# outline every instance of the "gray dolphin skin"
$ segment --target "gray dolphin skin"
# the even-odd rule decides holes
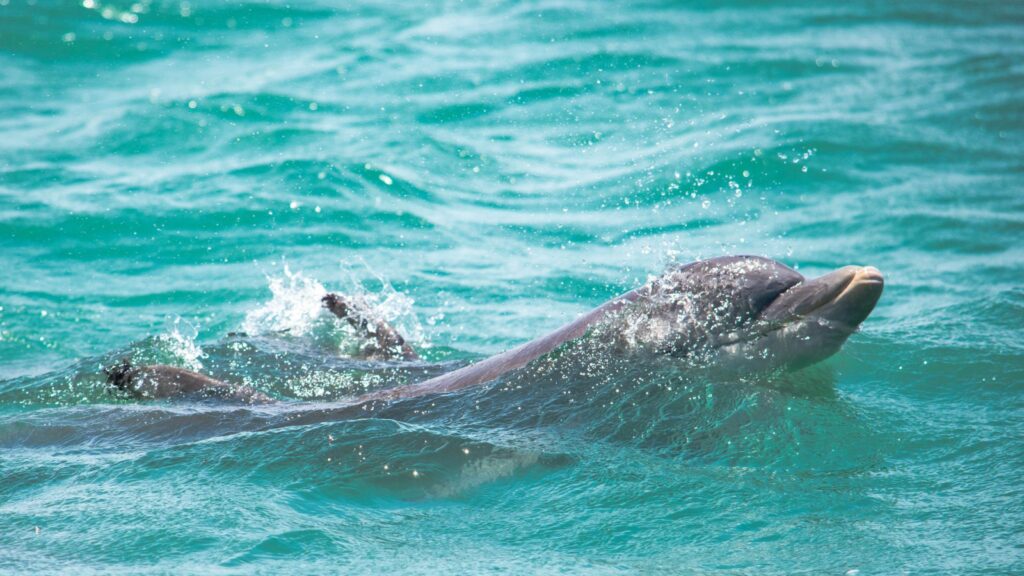
[[[452,392],[491,381],[589,333],[614,342],[613,350],[626,354],[632,350],[668,355],[695,366],[714,365],[737,371],[796,370],[826,359],[836,353],[874,308],[884,289],[883,275],[874,267],[847,266],[809,281],[793,269],[771,259],[754,256],[726,256],[676,266],[647,284],[617,297],[548,334],[497,355],[425,381],[369,393],[354,400],[355,404]],[[218,397],[262,403],[271,399],[248,387],[230,385],[188,370],[159,365],[136,367],[126,364],[107,371],[113,385],[145,398],[178,396],[212,389]],[[390,343],[395,358],[416,359],[415,353],[390,325],[383,323],[370,332],[376,335],[375,358]],[[339,306],[340,296],[328,294],[324,305],[338,316],[365,329],[365,319],[345,318],[349,307]]]
[[[153,365],[133,366],[125,360],[105,371],[109,382],[117,388],[130,394],[139,400],[193,396],[199,398],[211,398],[240,401],[251,403],[268,403],[275,402],[272,398],[247,386],[226,383],[197,372],[171,366],[157,364]]]

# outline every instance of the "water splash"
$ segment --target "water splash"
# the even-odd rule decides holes
[[[172,362],[188,369],[198,371],[203,368],[202,360],[206,355],[196,341],[199,331],[198,327],[184,320],[180,317],[175,317],[168,332],[155,336],[156,352],[168,355],[178,362]]]
[[[341,261],[341,269],[346,278],[347,294],[359,300],[365,309],[369,311],[374,319],[386,321],[397,329],[408,342],[412,343],[418,348],[429,348],[430,345],[425,336],[424,330],[414,311],[415,299],[396,289],[387,278],[375,271],[361,257],[350,261]],[[368,282],[364,280],[367,276],[372,277],[372,282],[380,288],[374,291],[367,286]]]
[[[251,335],[278,334],[284,333],[295,336],[305,335],[312,329],[321,312],[321,299],[328,292],[319,281],[306,277],[300,272],[293,273],[286,264],[282,277],[267,276],[268,286],[272,294],[271,300],[248,313],[242,325],[243,330]]]
[[[246,314],[241,330],[250,335],[285,335],[293,337],[307,337],[322,345],[343,350],[357,347],[364,342],[361,337],[356,337],[348,323],[336,319],[324,310],[321,300],[329,291],[320,281],[307,277],[301,272],[292,272],[286,264],[282,276],[267,276],[272,299]],[[338,291],[359,304],[359,308],[375,321],[385,321],[391,324],[410,342],[421,348],[429,348],[422,326],[413,311],[414,299],[394,288],[388,280],[374,271],[360,259],[355,264],[342,262],[344,280]],[[372,280],[364,281],[369,276]]]

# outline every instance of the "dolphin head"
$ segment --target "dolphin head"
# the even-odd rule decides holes
[[[760,312],[750,331],[751,338],[749,342],[738,347],[736,351],[747,356],[754,354],[775,359],[769,363],[796,369],[821,361],[838,352],[845,341],[872,312],[883,292],[884,280],[880,271],[872,266],[845,266],[822,276],[801,281],[782,293]]]
[[[730,256],[699,261],[671,270],[645,287],[646,318],[639,330],[634,326],[634,333],[645,332],[644,340],[660,351],[701,361],[713,360],[720,364],[754,370],[783,368],[796,369],[818,362],[834,354],[872,311],[882,293],[884,277],[873,267],[847,266],[813,279],[807,279],[796,271],[774,260],[753,256]]]

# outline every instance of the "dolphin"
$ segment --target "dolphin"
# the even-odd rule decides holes
[[[355,404],[447,393],[490,382],[549,353],[562,345],[590,334],[613,343],[612,349],[627,355],[632,350],[671,356],[692,365],[718,365],[741,371],[797,370],[833,356],[871,313],[882,294],[885,280],[879,270],[870,266],[846,266],[811,280],[776,260],[757,256],[725,256],[674,266],[650,282],[610,300],[548,334],[501,353],[425,381],[372,392],[354,399]],[[273,401],[250,387],[227,384],[188,370],[161,365],[134,367],[127,362],[107,371],[110,382],[118,388],[145,398],[200,394],[257,403]],[[374,319],[345,297],[331,293],[324,298],[324,306],[371,339],[372,358],[418,359],[412,347],[386,322]]]
[[[200,373],[172,366],[159,364],[136,366],[124,359],[120,363],[104,370],[109,383],[115,387],[130,394],[136,398],[144,400],[188,396],[207,399],[235,400],[253,404],[272,403],[274,399],[248,386],[225,383]]]

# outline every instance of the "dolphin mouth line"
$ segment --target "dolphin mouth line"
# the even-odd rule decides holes
[[[820,299],[814,302],[814,304],[807,310],[796,316],[798,318],[803,318],[811,315],[817,312],[827,305],[833,303],[840,301],[847,292],[849,292],[854,283],[855,274],[851,274],[849,278],[844,279],[843,284],[837,284],[836,287],[821,295]]]
[[[833,304],[841,300],[850,290],[854,284],[855,274],[851,274],[849,278],[847,278],[841,283],[827,293],[818,301],[814,303],[813,307],[796,316],[805,317],[813,314],[828,305]]]

